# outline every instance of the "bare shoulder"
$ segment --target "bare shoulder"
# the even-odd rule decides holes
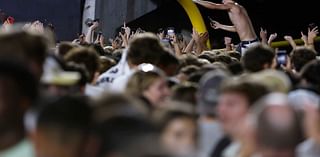
[[[243,8],[244,10],[243,5],[242,7],[239,3],[233,2],[234,3],[230,3],[226,4],[229,5],[230,9],[235,12],[240,12]]]

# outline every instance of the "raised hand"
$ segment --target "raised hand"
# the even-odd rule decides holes
[[[100,46],[103,47],[105,46],[104,41],[105,43],[105,38],[103,34],[101,34],[99,40]]]
[[[260,37],[262,41],[262,43],[268,44],[267,43],[267,30],[262,28],[261,26],[260,31]]]
[[[277,37],[277,33],[274,33],[270,35],[268,41],[269,46],[270,45],[274,39],[275,40]]]
[[[210,26],[215,29],[220,29],[221,28],[221,24],[219,22],[215,21],[211,21]]]
[[[99,23],[100,22],[96,21],[94,22],[93,22],[92,26],[89,27],[89,29],[94,30],[99,27]]]
[[[308,44],[308,39],[307,35],[305,35],[301,30],[301,38],[303,41],[306,47]]]
[[[194,42],[199,42],[200,35],[199,34],[195,29],[194,27],[193,29],[192,38],[196,41]]]
[[[232,50],[232,38],[228,37],[224,37],[224,43],[226,46],[226,50],[228,51]]]
[[[224,41],[225,45],[229,45],[232,44],[232,38],[228,37],[224,37]]]
[[[293,41],[293,40],[292,36],[287,35],[283,37],[285,38],[284,39],[289,42],[292,41]]]
[[[209,39],[209,33],[207,32],[203,33],[200,34],[199,42],[204,43]]]
[[[308,34],[307,41],[309,45],[313,45],[314,41],[314,40],[319,33],[318,28],[319,27],[314,27],[314,28],[310,30],[310,27],[308,30]]]
[[[157,34],[160,40],[163,40],[164,38],[164,31],[162,31]]]

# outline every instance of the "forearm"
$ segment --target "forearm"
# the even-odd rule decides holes
[[[178,57],[182,55],[182,53],[181,49],[180,49],[178,44],[176,43],[173,44],[173,45],[176,57],[177,56]]]
[[[272,39],[269,39],[266,44],[270,45],[270,47],[273,41]],[[263,39],[262,42],[263,43],[264,43]]]
[[[235,26],[231,26],[220,24],[220,27],[219,28],[226,31],[233,32],[237,32]]]
[[[296,43],[292,40],[290,41],[288,41],[292,48],[295,49],[297,47]]]
[[[263,37],[261,37],[261,43],[265,44],[269,44],[269,40],[268,42],[267,38]]]
[[[128,47],[129,43],[128,44],[128,39],[126,37],[122,38],[123,41],[122,46],[124,47]]]
[[[195,40],[193,39],[191,39],[189,43],[185,49],[184,52],[189,53],[193,51],[194,43],[195,45]]]
[[[206,43],[202,43],[200,42],[195,44],[197,45],[196,49],[196,54],[199,55],[204,51],[208,49],[207,48],[205,44]]]
[[[310,38],[312,39],[308,39],[307,42],[306,46],[312,49],[315,49],[314,42],[315,42],[314,38]]]
[[[219,4],[208,1],[196,0],[194,0],[194,2],[204,7],[211,9],[226,10],[230,9],[227,5],[223,4]]]
[[[85,41],[88,43],[92,43],[92,41],[93,29],[89,28],[85,38]]]

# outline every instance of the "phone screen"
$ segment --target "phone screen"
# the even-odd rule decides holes
[[[175,31],[173,27],[169,27],[167,31],[167,36],[168,34],[171,38],[175,33]]]
[[[277,53],[277,63],[280,65],[286,65],[287,61],[287,51],[285,50],[279,50]]]

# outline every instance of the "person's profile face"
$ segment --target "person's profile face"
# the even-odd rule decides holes
[[[158,104],[164,101],[171,93],[166,81],[164,78],[161,77],[157,79],[150,85],[150,87],[145,91],[144,92],[149,94],[145,95],[149,100],[150,101],[154,104]]]

